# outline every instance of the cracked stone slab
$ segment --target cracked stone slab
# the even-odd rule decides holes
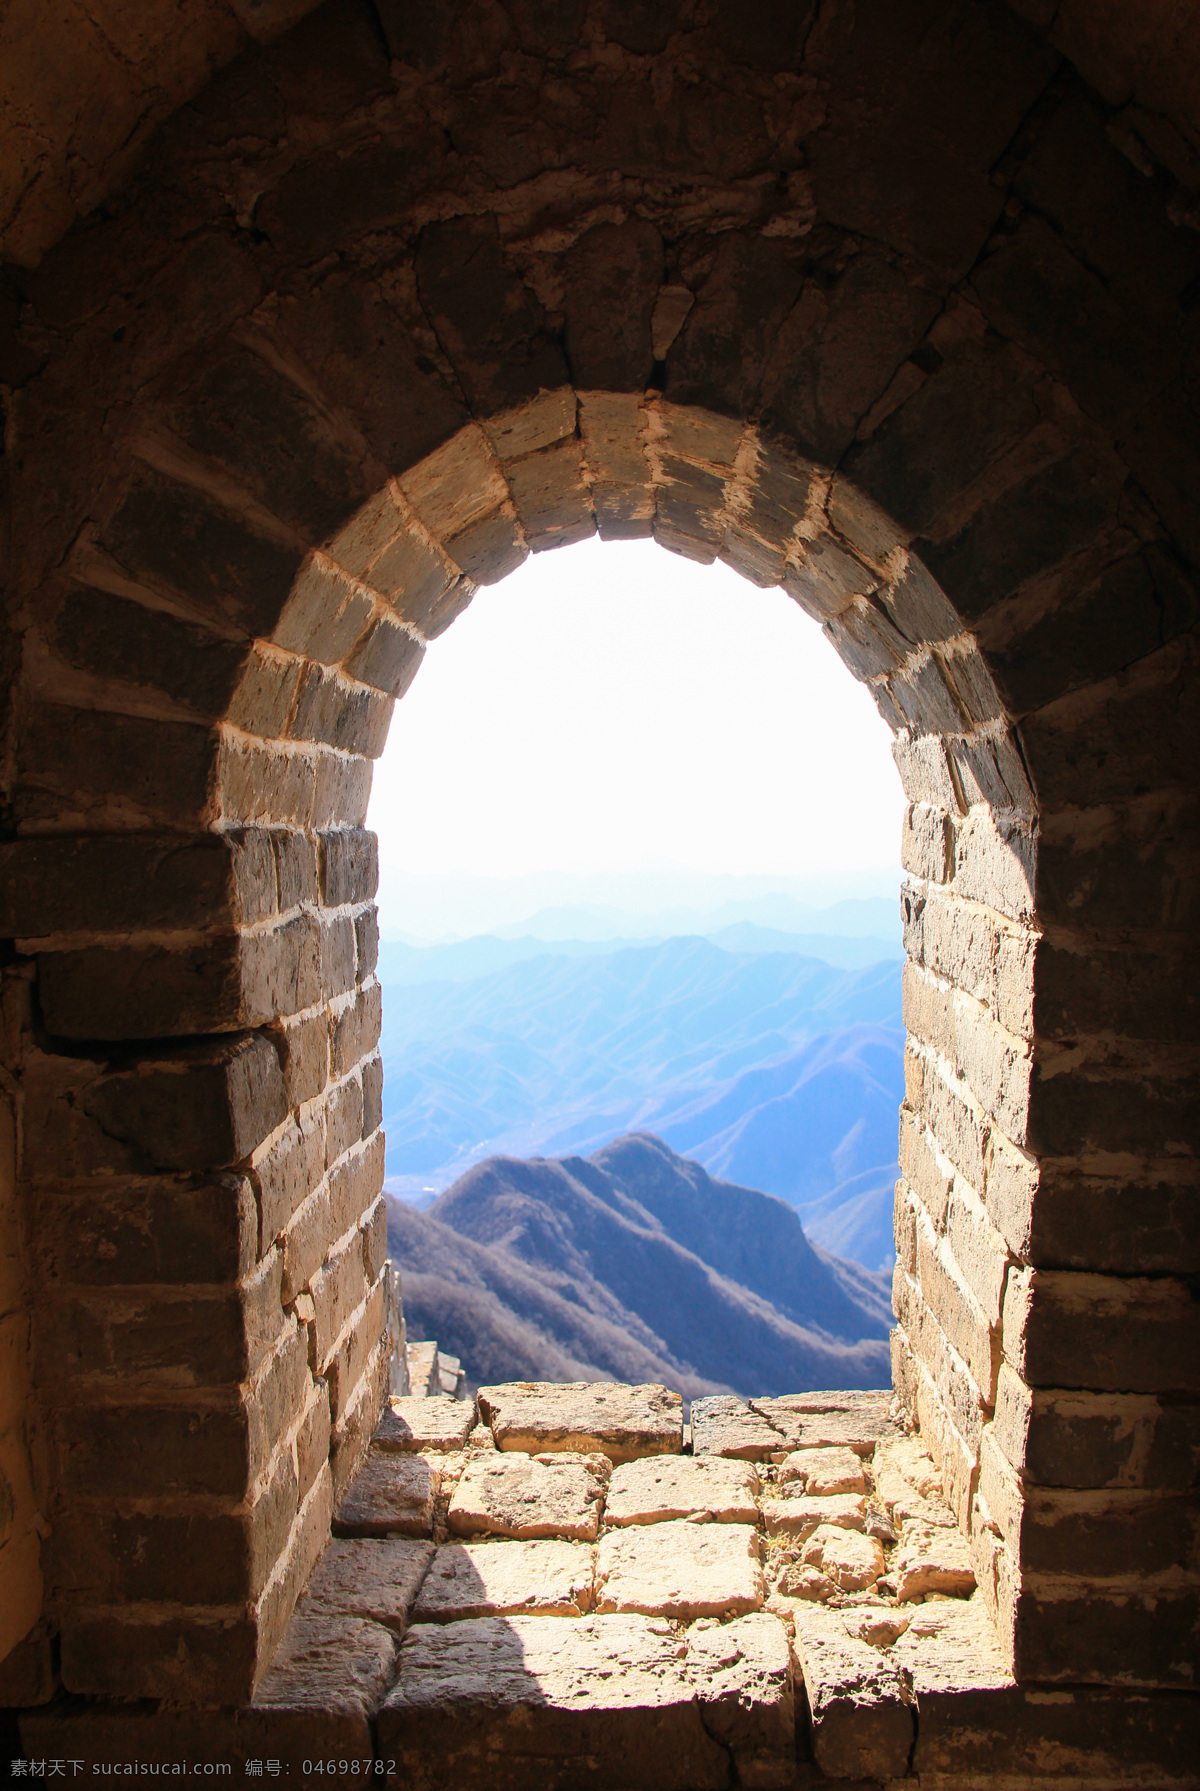
[[[757,1522],[756,1496],[760,1486],[755,1468],[747,1463],[714,1457],[658,1456],[622,1464],[614,1470],[605,1505],[606,1526],[646,1525],[690,1516],[707,1516],[718,1522],[752,1524]]]
[[[441,1468],[422,1455],[399,1453],[372,1445],[363,1467],[347,1489],[335,1514],[333,1528],[336,1536],[430,1536],[432,1530],[435,1507],[441,1483]]]
[[[320,1609],[330,1615],[373,1620],[402,1635],[435,1553],[433,1542],[400,1537],[331,1539],[314,1570],[303,1603],[312,1610]]]
[[[608,1531],[601,1540],[596,1555],[596,1608],[601,1612],[633,1612],[686,1620],[702,1617],[739,1615],[761,1608],[764,1590],[757,1531],[750,1525],[698,1523],[687,1520],[672,1520],[659,1524]]]
[[[379,1448],[406,1452],[429,1451],[455,1451],[463,1449],[476,1420],[474,1403],[444,1398],[392,1397],[383,1411],[372,1440]]]
[[[613,1785],[613,1761],[621,1761],[621,1784],[629,1791],[723,1791],[730,1779],[730,1754],[709,1732],[687,1665],[687,1648],[670,1624],[634,1614],[576,1618],[521,1616],[413,1626],[400,1649],[398,1679],[378,1715],[379,1752],[397,1761],[392,1783],[412,1791],[529,1791],[600,1791]]]
[[[882,1652],[849,1631],[837,1612],[812,1604],[798,1603],[793,1607],[796,1651],[802,1670],[811,1718],[814,1758],[823,1772],[831,1778],[898,1779],[906,1775],[914,1738],[914,1723],[907,1684],[899,1668]]]
[[[272,1665],[255,1692],[249,1711],[270,1722],[270,1738],[280,1749],[316,1744],[319,1752],[330,1744],[327,1738],[336,1735],[339,1748],[350,1742],[359,1758],[373,1753],[370,1723],[393,1680],[398,1642],[391,1628],[354,1616],[339,1615],[303,1597],[294,1611]]]
[[[791,1649],[785,1626],[774,1616],[759,1611],[729,1621],[699,1620],[687,1630],[686,1670],[701,1703],[706,1728],[732,1755],[739,1785],[764,1791],[794,1785],[795,1706]]]
[[[841,1526],[821,1523],[804,1542],[801,1559],[804,1565],[815,1569],[845,1593],[867,1590],[884,1574],[886,1565],[883,1549],[874,1537]]]
[[[898,1601],[903,1603],[931,1593],[941,1593],[964,1599],[975,1589],[976,1582],[968,1541],[956,1529],[923,1527],[915,1525],[904,1529],[890,1570],[896,1583]]]
[[[880,1441],[898,1440],[906,1436],[902,1425],[889,1416],[892,1398],[890,1390],[862,1392],[820,1393],[751,1400],[751,1408],[780,1434],[781,1441],[775,1447],[790,1450],[819,1447],[847,1447],[863,1457],[871,1457]]]
[[[599,1513],[610,1471],[609,1459],[597,1454],[551,1453],[530,1456],[512,1451],[469,1455],[448,1507],[447,1525],[456,1536],[493,1535],[528,1540],[548,1538],[594,1541],[599,1531]]]
[[[480,1388],[478,1396],[480,1415],[489,1424],[497,1448],[504,1451],[602,1453],[615,1463],[662,1454],[680,1454],[682,1447],[682,1396],[659,1384],[519,1382]]]
[[[593,1549],[563,1540],[449,1543],[439,1547],[416,1602],[413,1618],[417,1622],[445,1622],[522,1613],[549,1616],[580,1616],[590,1608],[593,1591]]]
[[[865,1532],[869,1522],[865,1498],[856,1495],[844,1494],[823,1498],[799,1496],[762,1500],[762,1514],[767,1534],[792,1537],[803,1542],[819,1525],[833,1525]]]
[[[848,1447],[817,1447],[792,1451],[779,1466],[778,1480],[781,1486],[795,1485],[795,1489],[812,1496],[826,1496],[847,1493],[866,1493],[867,1481],[863,1461],[860,1455]]]
[[[717,1395],[692,1402],[691,1410],[691,1432],[694,1457],[715,1456],[754,1462],[767,1462],[784,1447],[784,1438],[774,1426],[744,1402],[731,1395]]]

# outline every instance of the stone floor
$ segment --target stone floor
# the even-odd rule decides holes
[[[235,1776],[277,1776],[295,1783],[362,1775],[411,1791],[573,1791],[579,1787],[658,1791],[801,1787],[829,1780],[947,1786],[1194,1784],[1188,1709],[1100,1692],[1017,1688],[1007,1670],[932,1462],[891,1416],[889,1393],[828,1393],[745,1403],[726,1397],[696,1403],[687,1440],[678,1396],[656,1386],[518,1384],[481,1389],[477,1404],[441,1399],[393,1399],[363,1468],[338,1508],[332,1539],[251,1707],[207,1713],[58,1703],[21,1719],[28,1757],[229,1759]]]

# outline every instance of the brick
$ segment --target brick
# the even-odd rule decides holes
[[[388,1258],[388,1246],[386,1201],[381,1197],[360,1223],[363,1241],[363,1253],[365,1272],[369,1280],[381,1275]],[[382,1186],[382,1142],[382,1138],[377,1175]]]
[[[954,598],[955,606],[968,622],[976,621],[993,605],[1012,595],[1036,576],[1050,571],[1078,549],[1085,548],[1110,518],[1125,472],[1113,458],[1089,448],[1080,448],[1032,474],[982,506],[954,536],[936,544],[925,542],[922,551],[932,573]]]
[[[1172,1279],[1125,1278],[1020,1268],[1009,1274],[1003,1322],[1005,1354],[1014,1370],[1031,1386],[1073,1386],[1086,1389],[1131,1393],[1196,1392],[1200,1350],[1200,1319],[1185,1282]]]
[[[357,973],[357,939],[353,917],[344,912],[323,915],[321,921],[321,965],[322,987],[327,998],[344,994],[354,987]]]
[[[83,834],[13,840],[0,845],[0,924],[6,936],[35,939],[58,933],[157,931],[259,918],[246,912],[235,870],[237,845],[231,838],[210,834],[184,839],[168,834]]]
[[[279,1032],[287,1103],[292,1108],[299,1107],[323,1091],[329,1077],[329,1026],[327,1014],[321,1013],[297,1019],[289,1015],[282,1018]]]
[[[244,1024],[268,1024],[281,1015],[303,1012],[316,1004],[321,998],[320,924],[312,914],[301,912],[276,926],[243,936],[240,945],[240,1011],[236,1017]]]
[[[373,594],[322,553],[309,553],[299,570],[271,636],[273,644],[287,651],[331,667],[341,663],[370,625],[376,609]]]
[[[1006,1363],[1000,1372],[993,1432],[997,1446],[1026,1483],[1072,1487],[1145,1487],[1153,1489],[1187,1489],[1192,1483],[1200,1457],[1200,1417],[1194,1405],[1161,1400],[1153,1395],[1098,1394],[1080,1391],[1029,1388]]]
[[[534,552],[582,540],[595,533],[595,520],[587,487],[584,481],[580,445],[571,437],[539,452],[505,464],[505,473],[516,512],[527,541]]]
[[[342,1158],[329,1175],[329,1196],[331,1220],[331,1239],[340,1238],[353,1226],[359,1223],[374,1206],[379,1196],[383,1181],[384,1143],[382,1135],[378,1134],[365,1146]]]
[[[382,1124],[382,1094],[384,1074],[382,1057],[377,1054],[364,1062],[362,1070],[363,1106],[362,1134],[364,1138],[370,1137]]]
[[[285,1231],[297,1211],[322,1182],[325,1165],[325,1149],[323,1116],[303,1112],[298,1119],[293,1118],[252,1166],[259,1199],[263,1248]]]
[[[376,972],[378,962],[379,932],[377,911],[373,907],[356,915],[354,919],[358,978],[361,982]]]
[[[67,1690],[102,1698],[122,1699],[149,1697],[181,1701],[201,1698],[211,1704],[234,1704],[246,1699],[253,1683],[257,1651],[255,1625],[245,1618],[232,1618],[226,1609],[193,1608],[185,1615],[169,1613],[147,1615],[119,1606],[82,1607],[64,1614],[61,1633],[62,1679]]]
[[[264,740],[273,740],[285,730],[295,699],[302,662],[297,658],[255,642],[247,654],[242,674],[225,710],[225,720],[233,726]]]
[[[297,747],[289,752],[234,736],[224,736],[216,754],[215,782],[221,821],[236,825],[276,825],[295,828],[306,827],[312,819],[319,762],[316,752]]]
[[[234,343],[209,358],[198,377],[181,391],[173,392],[166,412],[172,429],[198,453],[227,469],[272,511],[311,536],[322,537],[365,496],[363,469],[310,397],[277,369],[243,345]]]
[[[342,1338],[328,1366],[327,1379],[332,1420],[336,1424],[350,1405],[352,1395],[368,1366],[368,1362],[383,1332],[385,1317],[385,1295],[382,1282],[377,1281]]]
[[[351,677],[395,699],[402,697],[412,684],[423,661],[424,645],[412,630],[383,615],[377,617],[363,638],[345,661],[345,669]]]
[[[1087,1175],[1070,1165],[1045,1164],[1038,1179],[1036,1204],[1029,1198],[1021,1208],[1025,1246],[1021,1252],[1037,1267],[1118,1273],[1195,1273],[1200,1260],[1200,1217],[1186,1159],[1121,1176]]]
[[[324,1261],[327,1252],[339,1235],[334,1228],[328,1187],[321,1183],[295,1209],[280,1239],[283,1258],[282,1299],[290,1305],[307,1289]]]
[[[175,1055],[95,1080],[84,1094],[85,1109],[115,1138],[125,1140],[150,1166],[183,1169],[218,1167],[244,1160],[286,1118],[287,1106],[278,1056],[267,1038],[252,1035],[214,1046],[185,1047]]]
[[[349,1319],[364,1297],[367,1290],[361,1251],[356,1234],[336,1255],[332,1256],[311,1277],[310,1286],[315,1308],[314,1330],[317,1365],[321,1371],[330,1360],[341,1333]]]
[[[53,822],[107,828],[131,824],[150,828],[163,824],[193,833],[205,824],[218,737],[205,725],[77,709],[66,705],[31,701],[26,710],[18,746],[19,762],[14,812],[21,823]]]
[[[363,1097],[361,1080],[356,1074],[330,1087],[326,1096],[326,1165],[331,1168],[350,1148],[361,1140],[363,1129]]]
[[[233,1510],[218,1514],[197,1504],[189,1511],[112,1514],[79,1508],[58,1515],[48,1556],[48,1575],[57,1599],[77,1603],[237,1604],[258,1597],[286,1541],[297,1509],[297,1485],[289,1452],[277,1455],[268,1484],[260,1489],[248,1512]]]
[[[306,742],[316,742],[350,753],[376,759],[382,752],[390,722],[392,703],[389,696],[364,684],[352,683],[335,672],[309,665],[300,673],[296,701],[287,729],[289,737]]]
[[[283,607],[303,555],[284,533],[268,534],[203,491],[170,478],[150,466],[139,466],[103,533],[104,542],[128,572],[179,592],[203,610],[244,628],[248,636],[269,635]]]
[[[321,829],[343,825],[353,827],[360,826],[365,818],[371,783],[371,762],[363,758],[353,758],[324,753],[314,760],[314,781],[311,800],[311,818],[314,828]]]
[[[565,350],[574,382],[579,388],[642,394],[647,386],[655,357],[651,337],[651,319],[662,281],[663,247],[659,232],[648,222],[632,219],[620,224],[604,223],[591,228],[572,247],[565,260],[564,310],[566,318]]]
[[[945,813],[924,803],[910,804],[906,806],[901,843],[901,861],[904,869],[920,879],[937,883],[945,883],[950,875],[951,855],[954,849],[953,824]]]
[[[59,1408],[54,1419],[64,1490],[80,1497],[133,1496],[146,1499],[180,1494],[242,1497],[249,1482],[249,1453],[246,1422],[231,1405],[182,1405],[171,1403],[124,1406],[100,1406],[90,1403]]]
[[[803,277],[802,264],[792,242],[732,232],[723,236],[708,276],[701,284],[684,326],[667,355],[667,390],[674,405],[704,406],[710,410],[744,416],[755,403],[769,354],[800,289]],[[803,450],[812,451],[809,442],[801,441]]]
[[[331,908],[373,900],[378,884],[378,840],[374,833],[364,829],[342,828],[323,833],[318,840],[319,858],[320,898],[324,905]]]
[[[344,1076],[373,1050],[378,1041],[381,1026],[382,992],[378,982],[372,981],[365,986],[357,988],[350,999],[340,1004],[332,1020],[330,1039],[331,1068],[335,1076]]]
[[[193,1388],[234,1385],[252,1371],[271,1337],[261,1335],[262,1319],[249,1292],[182,1290],[75,1290],[67,1300],[46,1300],[39,1310],[37,1328],[39,1369],[47,1384],[62,1390],[76,1380],[93,1387],[107,1379],[110,1394],[133,1385],[144,1391],[182,1385]]]
[[[217,1283],[235,1280],[251,1271],[258,1254],[258,1219],[251,1182],[241,1177],[160,1177],[131,1180],[94,1182],[83,1188],[46,1188],[37,1195],[38,1224],[32,1243],[43,1284],[109,1285]]]
[[[299,1499],[304,1501],[322,1469],[327,1466],[330,1452],[331,1420],[327,1385],[322,1379],[314,1383],[308,1405],[297,1429],[295,1445]]]

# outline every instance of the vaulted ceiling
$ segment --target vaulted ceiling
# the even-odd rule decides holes
[[[98,206],[135,165],[157,125],[252,41],[267,42],[314,8],[311,0],[0,0],[0,259],[31,267],[79,216]],[[1011,0],[1016,10],[1045,32],[1113,108],[1133,108],[1130,154],[1144,156],[1144,144],[1188,189],[1200,190],[1200,0],[1027,0]],[[853,5],[853,0],[826,0],[826,4]]]

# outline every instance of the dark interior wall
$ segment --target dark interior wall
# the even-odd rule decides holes
[[[532,546],[652,531],[664,546],[782,583],[823,621],[896,730],[910,808],[905,832],[909,1092],[902,1118],[896,1384],[930,1438],[1024,1675],[1185,1683],[1196,1651],[1196,286],[1200,241],[1173,160],[1085,84],[1044,37],[1001,8],[938,3],[854,7],[331,5],[234,63],[168,122],[132,181],[31,270],[16,274],[8,423],[7,1093],[36,1325],[37,1402],[10,1400],[9,1449],[21,1485],[0,1568],[32,1610],[40,1509],[65,1672],[77,1690],[240,1695],[275,1639],[378,1410],[384,1357],[372,841],[360,828],[393,700],[475,585],[502,577]],[[21,1374],[32,1305],[12,1272],[5,1322]],[[178,1538],[204,1527],[209,1573],[185,1587]],[[179,1667],[163,1667],[161,1615],[177,1613]]]

